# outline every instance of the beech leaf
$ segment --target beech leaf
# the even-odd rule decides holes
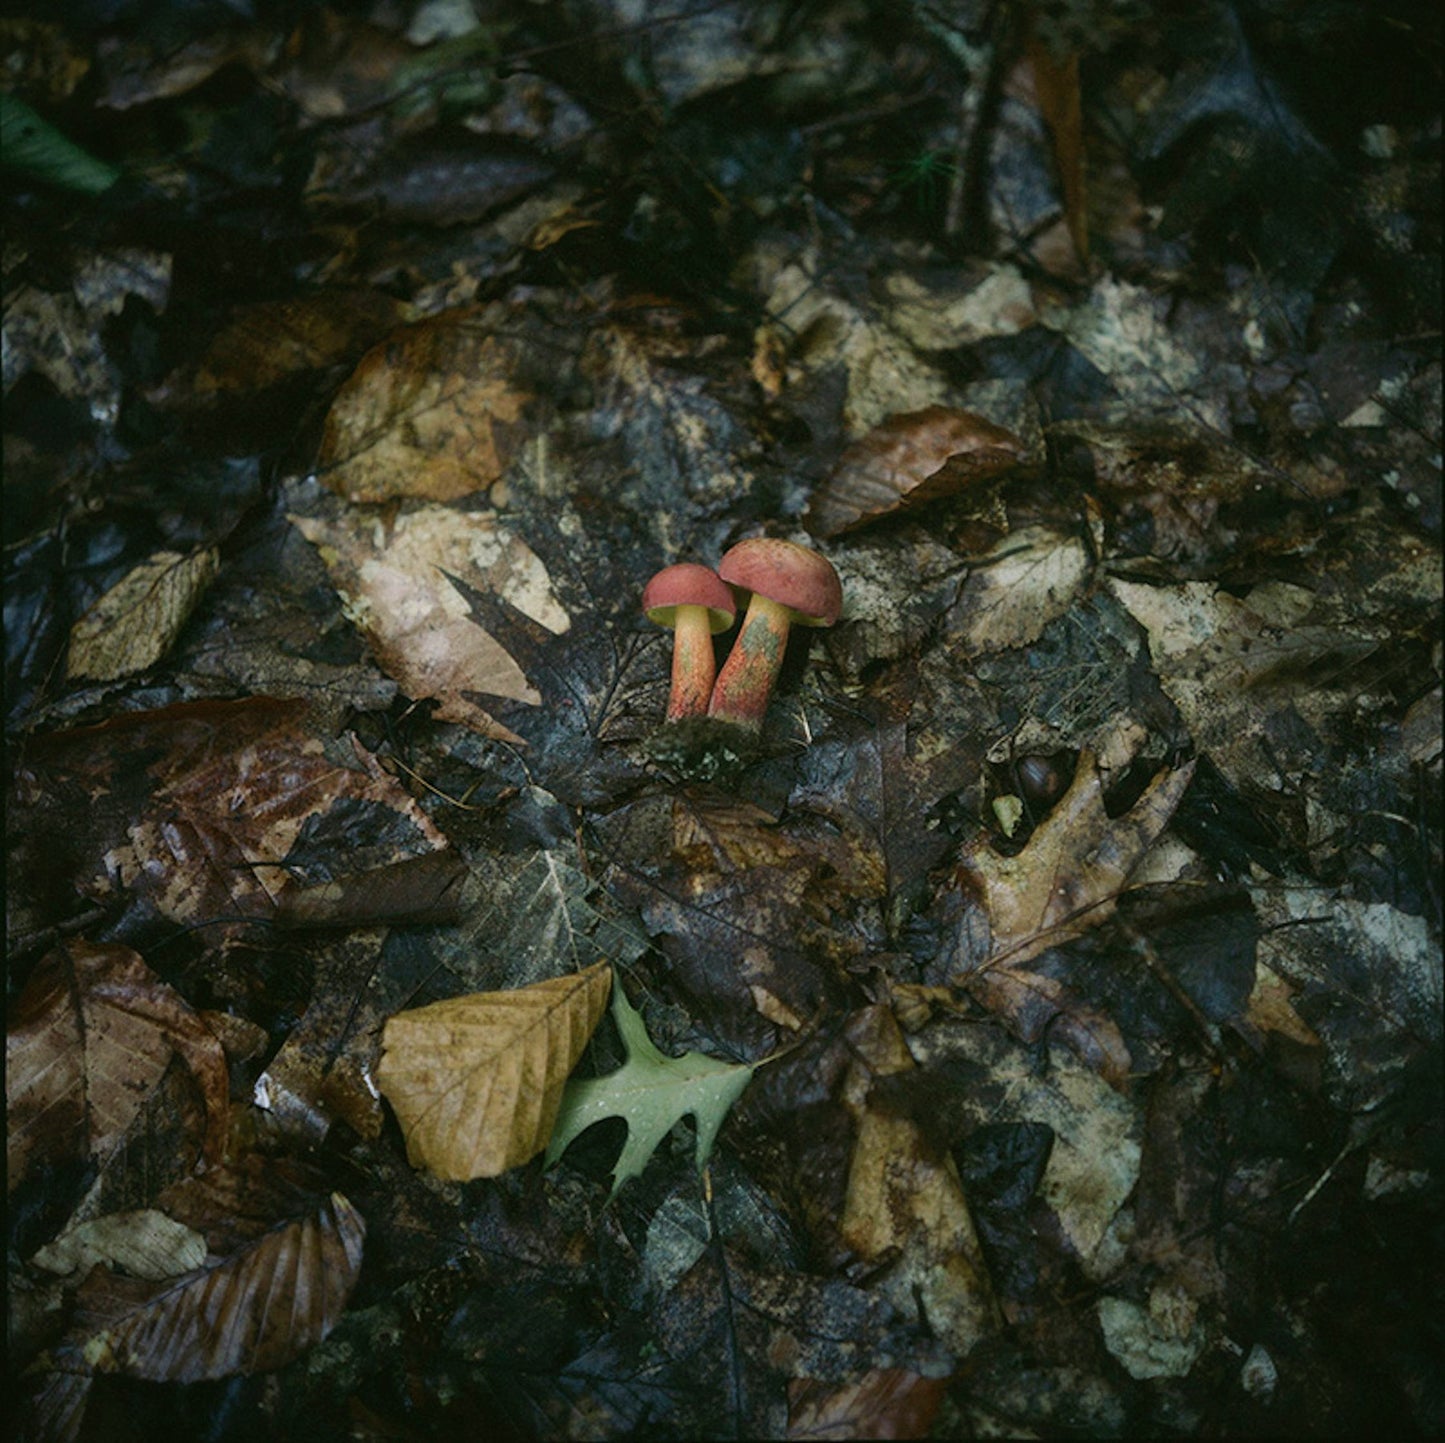
[[[692,1050],[677,1059],[660,1052],[648,1035],[643,1021],[619,987],[614,991],[612,1012],[627,1053],[625,1066],[603,1077],[575,1080],[567,1086],[545,1161],[551,1165],[584,1130],[608,1117],[620,1117],[627,1123],[628,1137],[613,1170],[612,1198],[628,1179],[639,1176],[668,1132],[684,1115],[692,1114],[697,1126],[696,1158],[699,1171],[705,1166],[726,1113],[751,1079],[756,1064],[732,1064]]]
[[[365,1222],[346,1198],[335,1191],[308,1214],[272,1228],[233,1255],[211,1260],[200,1269],[160,1283],[124,1278],[102,1269],[93,1273],[78,1295],[81,1358],[95,1371],[168,1382],[191,1382],[278,1368],[325,1338],[342,1314],[360,1269]]]
[[[445,1180],[461,1181],[494,1176],[526,1162],[543,1149],[557,1119],[565,1082],[600,1020],[611,984],[611,966],[602,961],[583,971],[512,990],[467,995],[394,1015],[385,1025],[376,1081],[401,1123],[410,1161]]]

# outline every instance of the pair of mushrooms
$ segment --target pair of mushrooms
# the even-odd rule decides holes
[[[842,598],[840,581],[832,565],[816,551],[779,538],[754,538],[735,545],[723,557],[716,571],[694,563],[678,563],[656,574],[644,590],[642,605],[649,620],[675,630],[672,684],[666,716],[668,723],[705,715],[755,732],[761,729],[774,682],[781,667],[791,625],[830,626],[838,619]],[[741,631],[715,680],[712,635],[732,627],[736,611],[734,592],[750,595]]]

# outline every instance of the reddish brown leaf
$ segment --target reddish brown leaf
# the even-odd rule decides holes
[[[809,530],[822,537],[832,537],[885,514],[947,496],[979,482],[997,478],[1028,462],[1028,446],[1014,433],[976,414],[941,406],[931,406],[919,411],[894,415],[845,450],[833,472],[813,496],[805,522]]]
[[[106,825],[108,799],[124,796],[125,808],[98,837],[67,840],[93,870],[81,883],[109,898],[117,884],[147,897],[162,915],[179,924],[211,923],[222,917],[272,917],[276,897],[297,880],[350,872],[443,848],[444,837],[408,795],[358,743],[332,748],[308,724],[305,704],[262,697],[237,702],[189,704],[121,717],[103,725],[57,734],[34,749],[31,784],[38,819],[50,818],[57,791],[79,810],[85,792],[99,799],[96,828]]]
[[[1027,45],[1028,60],[1033,70],[1036,94],[1040,110],[1049,129],[1069,233],[1080,261],[1088,261],[1088,224],[1079,57],[1075,50],[1059,59],[1045,42],[1033,35]]]
[[[949,1385],[948,1378],[928,1378],[902,1368],[875,1368],[855,1381],[839,1385],[812,1378],[793,1378],[788,1385],[788,1440],[914,1439],[927,1437]]]
[[[8,1169],[11,1189],[32,1169],[79,1151],[103,1161],[118,1148],[175,1054],[181,1056],[200,1087],[206,1108],[205,1156],[217,1157],[225,1143],[230,1082],[221,1044],[178,994],[156,977],[138,954],[125,947],[72,942],[49,954],[37,968],[20,999],[7,1039]]]
[[[343,1313],[360,1268],[365,1223],[346,1198],[335,1192],[306,1215],[285,1221],[230,1256],[212,1259],[203,1268],[159,1284],[122,1277],[97,1269],[78,1294],[76,1345],[94,1369],[158,1381],[187,1382],[276,1369],[326,1337]]]

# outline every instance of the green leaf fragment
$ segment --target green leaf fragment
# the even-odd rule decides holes
[[[561,1108],[545,1157],[550,1166],[583,1131],[608,1117],[620,1117],[627,1123],[628,1137],[613,1170],[612,1198],[626,1181],[640,1175],[663,1139],[679,1119],[691,1113],[697,1128],[696,1157],[699,1172],[706,1164],[725,1115],[751,1079],[756,1064],[728,1063],[693,1050],[675,1059],[664,1054],[651,1042],[640,1014],[630,1005],[620,984],[613,988],[612,1012],[628,1057],[623,1067],[602,1078],[571,1080],[564,1093]]]
[[[0,165],[63,188],[90,194],[98,194],[108,189],[121,178],[121,170],[78,147],[16,96],[0,93]]]

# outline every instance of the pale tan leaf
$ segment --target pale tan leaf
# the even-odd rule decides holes
[[[175,1054],[180,1054],[201,1088],[207,1111],[206,1153],[216,1157],[225,1141],[230,1081],[221,1045],[182,998],[152,972],[137,953],[118,945],[101,946],[75,941],[58,948],[39,964],[19,1001],[7,1038],[6,1065],[8,1185],[13,1188],[30,1170],[76,1154],[104,1160],[118,1148]]]
[[[83,1273],[100,1263],[121,1269],[132,1277],[159,1281],[195,1270],[204,1264],[207,1251],[204,1236],[158,1209],[147,1208],[101,1216],[70,1229],[35,1254],[31,1260],[35,1266],[60,1275]]]
[[[157,551],[110,588],[71,628],[67,667],[69,679],[112,680],[147,670],[166,653],[219,569],[219,556],[215,548],[204,548],[188,556],[172,551]]]
[[[495,721],[473,697],[491,696],[537,705],[542,699],[511,655],[476,620],[463,587],[500,598],[555,635],[569,630],[570,618],[554,594],[546,567],[525,542],[490,513],[460,513],[443,506],[423,506],[400,515],[385,532],[366,515],[349,511],[329,518],[292,516],[292,521],[322,555],[349,617],[367,637],[382,668],[412,697],[439,700],[437,715],[492,736],[516,741],[515,734]]]
[[[576,1064],[604,1011],[612,979],[610,965],[602,961],[581,972],[512,990],[459,997],[391,1017],[383,1032],[383,1054],[375,1081],[397,1114],[406,1138],[409,1160],[444,1179],[461,1181],[499,1174],[532,1158],[546,1146],[555,1123],[566,1078]]]
[[[982,653],[1027,645],[1036,640],[1050,623],[1067,612],[1081,593],[1090,573],[1090,556],[1080,536],[1041,526],[1022,528],[1004,537],[967,579],[957,608],[970,652]]]
[[[981,897],[992,936],[993,957],[1004,965],[1016,968],[1045,950],[1083,933],[1111,916],[1124,885],[1169,821],[1193,777],[1194,763],[1160,773],[1129,812],[1111,820],[1104,805],[1104,782],[1093,754],[1083,752],[1069,790],[1031,836],[1023,851],[1011,858],[994,852],[984,839],[969,846],[960,862],[960,875]]]
[[[75,1348],[92,1370],[166,1382],[190,1382],[277,1369],[326,1337],[344,1310],[360,1269],[365,1223],[344,1195],[334,1193],[308,1214],[270,1229],[234,1254],[208,1262],[204,1267],[162,1284],[138,1282],[97,1270],[79,1292]]]

